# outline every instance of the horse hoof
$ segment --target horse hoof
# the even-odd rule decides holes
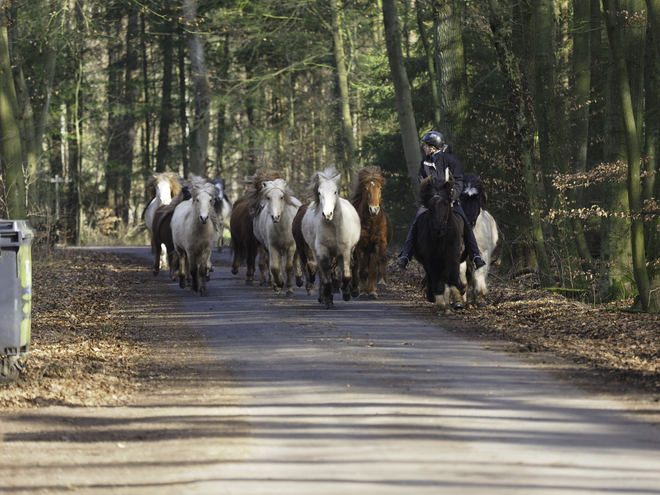
[[[359,299],[362,300],[367,300],[368,296],[366,293],[360,293],[359,295]]]
[[[298,279],[297,277],[296,279],[296,286],[299,288],[303,286],[304,282],[302,278]]]
[[[292,291],[287,291],[286,293],[286,297],[288,298],[292,298],[294,296],[294,292]]]
[[[179,286],[181,289],[185,289],[186,288],[186,284],[185,279],[179,279]]]
[[[333,301],[326,301],[326,309],[334,309],[334,305]]]
[[[234,275],[238,274],[238,270],[239,271],[237,267],[232,267],[231,269],[231,273]]]
[[[368,295],[368,299],[371,300],[377,300],[378,298],[378,297],[377,293],[372,293]]]
[[[351,294],[349,293],[343,293],[343,295],[342,296],[344,301],[350,301],[351,297]]]
[[[463,304],[459,302],[456,302],[452,304],[452,309],[456,311],[461,311],[464,309]]]
[[[158,269],[154,269],[153,271],[153,275],[156,276],[159,274],[159,270]]]
[[[351,292],[351,297],[356,298],[360,297],[361,296],[359,291],[357,290]]]
[[[377,290],[380,292],[385,292],[387,289],[387,287],[385,283],[378,283],[377,286]]]
[[[478,309],[483,309],[487,308],[487,304],[484,302],[477,302],[476,305]]]

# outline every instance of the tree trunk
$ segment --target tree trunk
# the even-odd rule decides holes
[[[420,148],[418,132],[415,120],[411,93],[402,53],[396,0],[382,0],[386,44],[388,57],[395,93],[398,117],[406,160],[407,169],[410,177],[412,188],[416,201],[419,200],[418,170],[422,158]]]
[[[469,103],[469,96],[466,63],[463,43],[460,4],[457,0],[436,0],[433,5],[434,11],[435,55],[435,68],[437,73],[438,89],[441,106],[440,114],[441,128],[437,130],[444,134],[445,139],[453,148],[453,152],[461,161],[465,167],[469,169],[467,149],[471,143],[468,107]]]
[[[522,80],[521,60],[514,54],[513,46],[504,28],[498,0],[489,0],[490,15],[489,20],[500,67],[507,83],[508,117],[508,132],[514,157],[519,161],[525,186],[530,217],[532,239],[535,249],[541,285],[547,287],[555,285],[551,271],[542,228],[538,193],[537,174],[534,167],[533,154],[534,125],[532,111],[528,104],[530,99]]]
[[[4,191],[0,191],[0,216],[16,219],[25,219],[27,216],[25,183],[22,160],[20,129],[20,122],[18,110],[18,102],[12,74],[9,50],[9,41],[4,10],[0,10],[0,160],[0,175],[4,175]]]
[[[424,23],[424,14],[422,0],[415,0],[418,28],[426,57],[433,104],[434,126],[437,130],[441,128],[440,103],[435,69],[434,54],[430,46]]]
[[[142,54],[142,71],[144,103],[146,110],[144,113],[144,126],[142,158],[142,174],[144,181],[149,176],[152,170],[151,139],[151,113],[150,106],[149,83],[148,56],[146,42],[146,23],[145,19],[146,13],[142,12],[140,18],[141,56]]]
[[[332,18],[332,30],[334,45],[334,53],[337,72],[343,134],[345,147],[345,168],[350,175],[356,171],[356,156],[357,150],[352,128],[352,123],[349,94],[345,55],[343,44],[343,31],[341,19],[341,11],[343,7],[341,0],[331,0]]]
[[[192,128],[190,134],[190,172],[201,177],[206,176],[208,145],[210,122],[210,92],[204,55],[204,44],[198,31],[199,25],[197,18],[197,11],[196,0],[183,0],[183,13],[187,31],[189,52],[194,99],[194,115]]]
[[[181,136],[181,157],[183,173],[184,178],[187,178],[189,173],[188,144],[188,127],[187,112],[186,89],[185,58],[186,45],[185,40],[185,33],[183,24],[179,21],[178,28],[179,39],[178,56],[179,90],[179,121]]]
[[[646,0],[646,4],[648,11],[648,19],[650,23],[650,27],[652,31],[656,57],[660,63],[660,0]]]
[[[591,13],[589,1],[575,2],[573,20],[573,34],[572,84],[575,107],[572,112],[570,135],[572,139],[572,173],[584,173],[586,169],[589,131],[589,104],[591,84],[591,60],[590,17]],[[581,218],[574,217],[570,221],[582,267],[585,272],[594,270],[590,251],[587,243]],[[578,208],[582,206],[582,190],[568,189],[567,193],[569,204],[575,204]]]
[[[162,28],[164,32],[160,39],[160,45],[163,57],[163,73],[161,89],[160,122],[159,121],[158,141],[156,153],[156,161],[155,172],[160,173],[168,171],[168,166],[170,154],[169,145],[170,127],[174,119],[173,110],[172,93],[173,71],[173,37],[175,36],[174,23],[168,18],[173,13],[167,7],[164,11],[164,18],[162,24]]]
[[[227,103],[225,98],[221,98],[218,106],[217,123],[216,148],[216,155],[217,161],[216,165],[217,177],[225,177],[224,162],[224,151],[227,132],[227,126],[226,111]],[[229,34],[225,33],[223,48],[223,57],[219,72],[219,77],[221,81],[227,81],[229,74],[229,67],[230,63],[229,58]],[[289,89],[293,92],[293,87]],[[222,88],[219,89],[222,93]],[[293,103],[290,104],[293,108]]]
[[[619,49],[625,44],[621,39],[617,17],[618,13],[614,0],[602,0],[611,54],[614,65],[613,70],[619,89],[619,97],[622,110],[626,144],[628,171],[628,195],[632,216],[631,229],[632,252],[634,277],[639,292],[640,300],[643,309],[648,312],[657,313],[660,308],[660,294],[651,294],[650,289],[650,283],[646,269],[643,221],[640,215],[642,210],[642,191],[640,175],[640,163],[641,155],[639,147],[637,124],[634,110],[633,97],[628,71],[625,53]],[[641,64],[643,50],[633,61]]]

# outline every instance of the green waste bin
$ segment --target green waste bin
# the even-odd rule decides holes
[[[35,237],[35,233],[27,220],[6,220],[0,219],[0,376],[1,380],[15,380],[21,370],[21,359],[28,355],[31,332],[31,287],[32,283],[31,260],[31,247]]]

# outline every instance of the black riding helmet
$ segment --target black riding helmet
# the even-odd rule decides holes
[[[443,135],[436,131],[431,131],[424,135],[422,142],[434,147],[439,150],[443,148],[444,144],[445,144]]]

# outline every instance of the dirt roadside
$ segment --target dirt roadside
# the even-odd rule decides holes
[[[50,406],[112,406],[142,402],[152,397],[188,398],[203,401],[204,397],[188,393],[203,383],[205,391],[221,393],[232,376],[211,358],[202,338],[176,314],[176,292],[172,292],[161,278],[154,278],[144,260],[121,254],[65,250],[54,253],[38,253],[33,257],[34,273],[33,340],[26,375],[18,382],[0,387],[0,410],[7,412]],[[404,272],[394,268],[394,258],[390,264],[390,287],[382,297],[463,337],[477,340],[488,348],[517,355],[557,375],[560,380],[569,381],[600,395],[625,401],[628,407],[656,423],[660,394],[660,319],[653,316],[626,312],[614,308],[590,307],[519,284],[501,284],[493,277],[488,310],[481,311],[471,308],[463,314],[439,318],[433,314],[432,306],[424,301],[420,290],[421,268],[415,262]]]

